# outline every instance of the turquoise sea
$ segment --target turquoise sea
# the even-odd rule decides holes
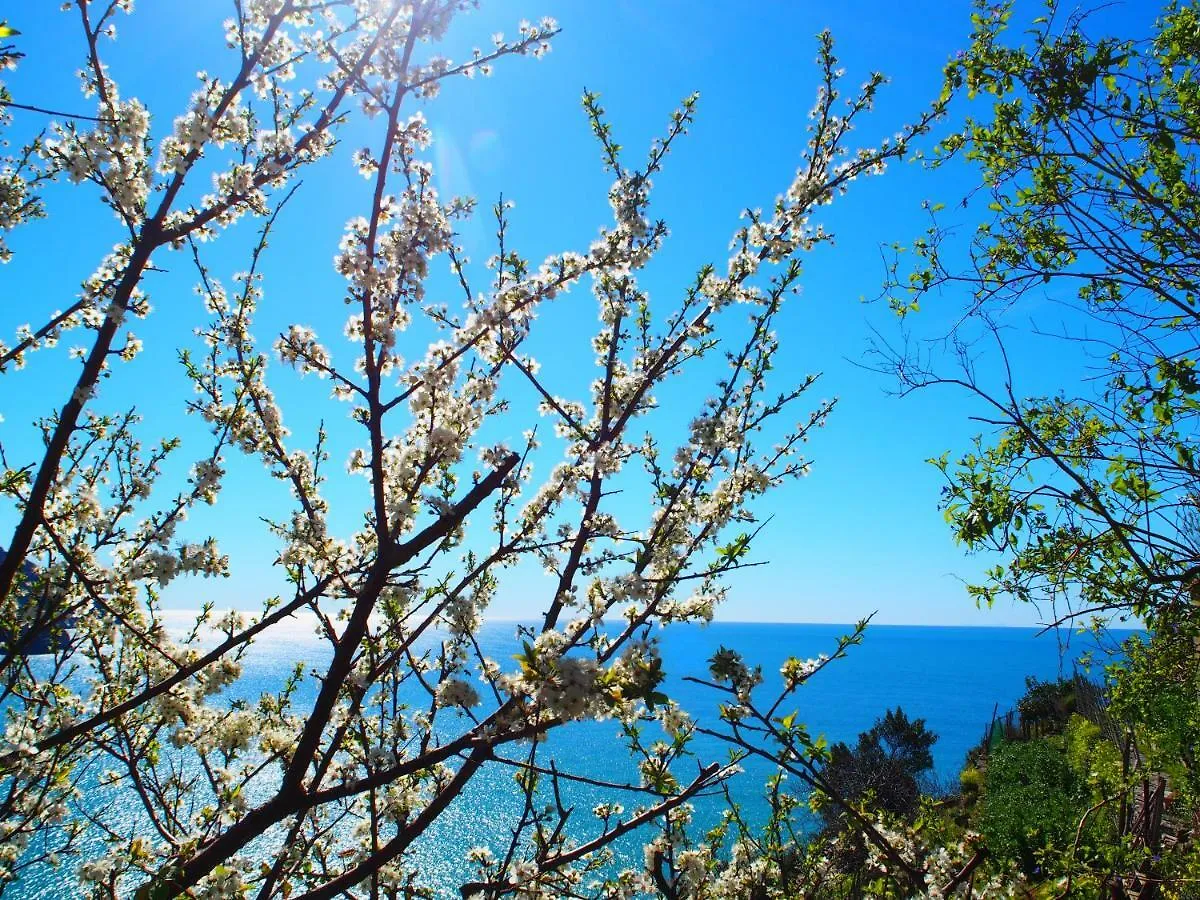
[[[852,740],[887,709],[899,705],[911,716],[923,718],[940,737],[933,750],[938,777],[954,779],[968,750],[979,741],[995,709],[1006,710],[1022,695],[1028,674],[1044,679],[1073,674],[1078,657],[1091,651],[1101,663],[1126,633],[1116,633],[1099,648],[1094,638],[1066,633],[1038,635],[1035,629],[962,627],[870,626],[864,642],[799,689],[794,706],[813,734],[823,734],[830,740]],[[738,649],[750,664],[761,664],[769,686],[778,683],[778,666],[789,656],[809,657],[832,650],[835,640],[850,627],[820,624],[717,623],[706,627],[676,625],[658,633],[668,677],[665,691],[702,723],[715,723],[717,696],[709,689],[682,681],[685,676],[705,677],[707,661],[721,645]],[[502,852],[500,829],[517,799],[510,768],[485,769],[415,850],[420,868],[444,896],[454,897],[466,871],[462,858],[469,848],[487,844]],[[574,725],[557,733],[550,744],[560,768],[614,780],[638,780],[615,722]],[[298,659],[319,666],[329,652],[307,629],[263,638],[254,646],[233,695],[256,699],[263,690],[274,689]],[[62,900],[79,896],[75,875],[78,861],[67,861],[60,869],[31,871],[4,893],[18,900]],[[762,784],[770,769],[750,763],[733,784],[733,793],[751,815],[762,815]],[[515,622],[488,622],[480,636],[484,654],[505,662],[517,648]],[[100,791],[86,791],[86,801],[113,828],[137,830],[137,812]],[[583,839],[596,829],[590,810],[606,796],[586,785],[574,787],[566,802],[576,808]],[[640,842],[629,840],[617,848],[620,863],[640,865]],[[713,821],[719,808],[716,798],[697,802],[697,825]],[[715,742],[697,747],[709,760],[725,758]],[[620,799],[628,809],[639,803],[637,795]]]

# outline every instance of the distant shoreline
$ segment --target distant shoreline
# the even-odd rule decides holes
[[[885,629],[950,629],[990,631],[1001,630],[1022,630],[1048,633],[1054,631],[1075,634],[1079,631],[1068,625],[1053,627],[1037,624],[1013,624],[1009,623],[989,624],[872,622],[868,628],[868,632]],[[855,622],[766,620],[730,619],[715,619],[710,623],[674,623],[703,628],[717,626],[758,626],[811,627],[853,629]],[[484,624],[539,625],[541,620],[533,617],[527,618],[495,617],[483,616]],[[160,608],[159,612],[166,618],[193,618],[201,611],[197,607],[179,607],[175,608]],[[214,621],[229,610],[235,610],[249,616],[257,614],[261,610],[231,607],[215,607],[211,615]],[[1144,626],[1125,625],[1107,628],[1110,633],[1140,633],[1146,630]],[[309,617],[307,610],[302,610],[284,620],[293,622]],[[611,625],[625,620],[615,618],[606,624]]]

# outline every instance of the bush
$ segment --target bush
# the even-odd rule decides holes
[[[1058,729],[1063,727],[1075,710],[1075,688],[1073,679],[1059,679],[1055,681],[1041,681],[1033,676],[1027,676],[1026,681],[1026,693],[1018,702],[1017,706],[1022,723],[1035,727]]]
[[[980,828],[990,850],[997,858],[1017,863],[1028,877],[1039,874],[1039,858],[1047,848],[1071,846],[1076,828],[1086,806],[1087,793],[1084,784],[1068,763],[1066,755],[1043,740],[1025,743],[1012,742],[1001,745],[990,757],[985,780],[986,790]]]
[[[972,766],[968,766],[961,771],[959,778],[960,786],[963,798],[968,802],[972,803],[979,799],[984,790],[985,782],[985,775],[983,771]]]
[[[1109,740],[1104,737],[1096,724],[1078,715],[1072,715],[1068,721],[1064,734],[1064,738],[1068,764],[1077,775],[1102,795],[1111,794],[1120,781],[1122,768],[1121,751]]]

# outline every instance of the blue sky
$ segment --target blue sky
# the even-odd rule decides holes
[[[459,59],[497,30],[515,34],[518,20],[554,14],[564,29],[546,60],[504,59],[491,79],[456,80],[425,110],[436,135],[431,155],[442,194],[472,194],[486,207],[501,193],[515,202],[511,234],[523,255],[534,260],[561,249],[584,249],[609,217],[606,176],[578,101],[584,87],[599,92],[621,142],[639,158],[682,96],[700,91],[698,121],[655,182],[655,213],[667,219],[673,236],[644,281],[666,303],[705,261],[722,261],[741,208],[769,204],[794,173],[817,80],[814,34],[830,27],[852,88],[878,69],[893,79],[858,138],[866,144],[891,133],[938,94],[943,62],[966,44],[970,10],[966,2],[757,3],[484,1],[482,10],[459,18],[443,53]],[[840,406],[810,447],[813,475],[780,491],[758,510],[773,517],[754,554],[771,564],[739,574],[721,619],[846,622],[878,609],[880,622],[1009,625],[1038,621],[1029,607],[976,611],[961,585],[986,563],[955,548],[937,506],[939,477],[926,458],[965,447],[974,431],[968,398],[945,389],[898,400],[889,379],[860,367],[872,326],[895,336],[900,328],[883,304],[861,302],[877,296],[885,273],[879,245],[912,240],[926,227],[922,199],[956,201],[972,187],[969,171],[902,164],[881,178],[860,182],[820,219],[838,238],[807,258],[803,289],[779,322],[783,368],[796,375],[823,372],[812,399],[837,396]],[[338,334],[344,311],[332,259],[345,221],[364,210],[367,186],[348,163],[349,152],[372,136],[360,124],[347,131],[337,159],[307,173],[268,256],[260,334],[268,339],[292,322],[314,325],[322,334]],[[231,9],[224,0],[140,0],[135,15],[121,18],[108,58],[125,97],[137,96],[151,109],[157,134],[183,109],[199,68],[221,75],[232,67],[219,24]],[[6,334],[67,304],[104,253],[120,238],[114,218],[85,189],[49,192],[50,218],[13,234],[14,261],[1,270],[0,331]],[[164,271],[148,283],[155,312],[141,330],[147,352],[131,365],[118,367],[100,403],[137,403],[156,433],[203,437],[181,414],[188,388],[174,360],[177,347],[188,345],[201,310],[185,254],[155,258]],[[218,534],[235,564],[233,579],[172,586],[169,603],[249,606],[284,587],[271,565],[275,549],[256,516],[279,506],[283,489],[260,479],[254,488],[228,491],[189,527]],[[7,80],[16,101],[86,112],[72,74],[84,57],[75,19],[47,1],[7,10],[29,58]],[[64,397],[75,371],[65,352],[78,336],[0,382],[0,440],[11,457],[28,458],[35,448],[30,420]],[[559,302],[540,324],[548,331],[535,346],[547,372],[570,383],[596,310],[585,289]],[[1078,380],[1078,362],[1022,336],[1016,347],[1020,394]],[[298,434],[325,414],[336,445],[350,434],[344,407],[307,407],[313,391],[276,367],[281,398]],[[535,573],[518,570],[502,588],[493,615],[525,618],[545,608],[549,585]],[[223,237],[205,260],[224,279],[245,267],[251,222]],[[482,215],[462,233],[467,252],[479,262],[491,253],[492,224]],[[965,298],[949,296],[921,316],[919,327],[931,334],[944,328]],[[686,393],[665,396],[660,425],[667,433],[690,419]],[[354,526],[362,488],[346,488],[331,496],[346,529]],[[46,118],[17,112],[14,137],[42,128]],[[8,535],[13,510],[0,508],[0,533]],[[1112,16],[1138,18],[1138,7],[1117,7]],[[955,209],[963,228],[977,212]]]

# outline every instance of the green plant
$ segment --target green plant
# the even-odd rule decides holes
[[[1043,854],[1051,847],[1070,847],[1079,820],[1087,806],[1087,792],[1084,784],[1071,768],[1065,756],[1044,740],[1006,743],[993,752],[988,762],[983,810],[980,819],[980,826],[990,852],[1000,859],[1015,862],[1027,876],[1041,875]]]
[[[1124,644],[1125,660],[1110,670],[1110,692],[1114,714],[1134,724],[1140,753],[1151,766],[1170,775],[1177,803],[1194,803],[1200,795],[1200,760],[1197,755],[1200,744],[1200,656],[1197,652],[1200,625],[1194,609],[1187,609],[1170,616],[1159,616],[1155,621],[1157,626],[1149,637],[1133,636]]]
[[[1056,730],[1063,726],[1075,708],[1074,683],[1072,679],[1059,678],[1055,681],[1043,681],[1029,675],[1026,679],[1026,693],[1018,702],[1017,707],[1023,723],[1039,728],[1048,728]]]
[[[1115,793],[1122,779],[1122,751],[1109,739],[1103,735],[1099,726],[1079,715],[1072,715],[1068,721],[1064,734],[1067,761],[1071,769],[1081,779],[1092,786],[1094,796],[1097,800]]]
[[[926,728],[924,719],[910,719],[902,709],[890,710],[868,730],[860,734],[854,747],[840,741],[830,748],[829,759],[822,771],[825,780],[844,797],[851,800],[869,799],[876,810],[903,817],[911,816],[916,810],[921,793],[918,778],[933,768],[931,749],[938,736]],[[820,811],[828,826],[837,828],[842,820],[841,809],[828,805]]]
[[[982,796],[985,786],[985,773],[979,769],[969,765],[961,771],[959,778],[960,787],[964,800],[969,803],[974,803]]]

